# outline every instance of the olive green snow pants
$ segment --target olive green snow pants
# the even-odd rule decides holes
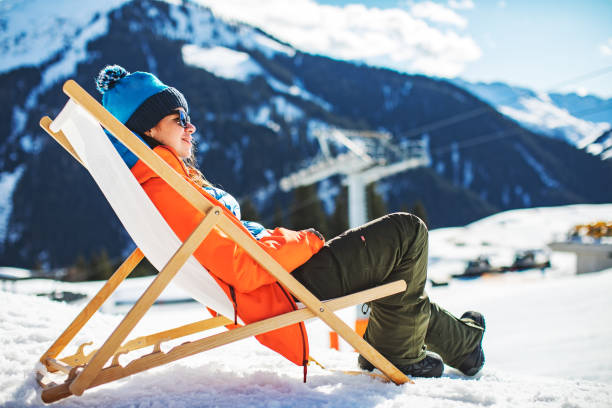
[[[360,227],[349,230],[327,242],[325,246],[307,262],[291,273],[316,296],[323,300],[345,295],[401,279],[406,280],[407,286],[405,291],[371,302],[370,318],[364,338],[395,365],[401,366],[417,362],[424,358],[426,348],[440,355],[446,364],[457,368],[479,344],[484,333],[479,327],[460,320],[430,301],[424,289],[427,275],[428,239],[427,228],[417,216],[405,213],[394,213],[372,221]]]

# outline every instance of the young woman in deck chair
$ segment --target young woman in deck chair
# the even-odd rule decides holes
[[[262,247],[310,291],[321,300],[338,297],[400,279],[406,280],[407,290],[371,303],[371,312],[364,338],[394,365],[407,375],[423,377],[438,377],[442,375],[445,363],[470,376],[475,375],[485,363],[482,342],[485,326],[484,318],[479,312],[468,311],[459,319],[429,300],[425,290],[427,263],[428,233],[423,221],[408,213],[396,213],[388,215],[346,232],[326,242],[316,230],[294,231],[282,228],[270,230],[256,223],[241,221],[244,227]],[[117,65],[104,68],[97,78],[97,88],[103,95],[103,106],[149,145],[157,154],[212,201],[221,205],[239,221],[240,207],[231,195],[211,185],[195,166],[192,135],[197,130],[190,121],[187,102],[181,92],[165,85],[151,73],[139,72],[130,73]],[[237,316],[248,323],[289,311],[295,307],[294,300],[275,279],[221,231],[213,230],[194,253],[195,257],[211,274],[233,302]],[[204,216],[117,141],[112,140],[118,151],[156,207],[180,239],[185,240]],[[258,340],[299,365],[307,365],[308,353],[304,327],[301,323],[258,336]],[[360,368],[371,371],[374,367],[360,355],[358,362]]]

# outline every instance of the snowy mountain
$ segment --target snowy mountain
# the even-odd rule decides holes
[[[330,370],[356,370],[356,353],[349,348],[328,349],[329,336],[327,328],[316,320],[307,322],[311,355],[331,371],[310,365],[307,383],[302,383],[302,370],[250,338],[106,385],[85,391],[83,395],[58,402],[59,406],[84,407],[140,407],[144,406],[201,407],[346,407],[417,406],[423,408],[442,407],[609,407],[612,396],[612,326],[609,314],[612,303],[608,290],[612,284],[612,270],[575,276],[575,260],[560,253],[552,256],[552,268],[543,273],[533,270],[467,281],[452,280],[448,286],[427,288],[430,298],[456,315],[470,309],[481,311],[488,321],[483,343],[486,359],[484,369],[470,380],[448,366],[440,379],[415,379],[416,384],[399,386],[381,383],[366,376],[350,376]],[[54,302],[41,295],[64,291],[94,295],[103,282],[69,283],[46,280],[18,281],[9,292],[2,292],[3,303],[0,308],[1,368],[0,407],[45,407],[40,399],[34,373],[38,358],[84,306],[85,299],[76,304]],[[612,213],[612,204],[539,208],[509,211],[460,227],[430,231],[430,247],[438,264],[449,264],[465,254],[480,253],[488,248],[510,250],[544,247],[551,238],[575,224],[593,221]],[[88,323],[62,355],[70,355],[82,342],[95,341],[84,352],[97,348],[128,310],[118,301],[135,300],[152,279],[140,278],[126,280],[127,288]],[[197,303],[168,304],[154,306],[138,325],[129,339],[206,318],[208,313]],[[354,325],[354,310],[346,309],[338,313],[350,325]],[[160,344],[163,353],[185,340],[178,339]],[[185,298],[178,288],[170,288],[162,296]],[[121,356],[120,363],[127,364],[131,358],[130,354]]]
[[[580,96],[576,94],[538,93],[525,88],[517,87],[498,82],[490,83],[473,83],[457,79],[452,82],[466,89],[485,101],[493,105],[497,110],[535,132],[544,134],[564,140],[573,145],[594,155],[598,155],[604,160],[612,157],[612,144],[599,140],[601,136],[612,127],[612,98],[605,100],[592,95]]]
[[[432,166],[409,171],[381,180],[376,187],[389,211],[412,209],[418,201],[425,207],[430,227],[461,225],[505,209],[566,204],[612,202],[612,164],[573,146],[521,127],[470,93],[446,81],[345,62],[301,52],[251,26],[220,20],[208,9],[191,2],[137,1],[90,2],[29,0],[0,3],[0,97],[5,108],[0,111],[0,265],[32,268],[74,265],[79,256],[88,259],[103,253],[116,260],[133,245],[95,185],[81,167],[39,128],[38,121],[43,115],[55,116],[66,100],[60,89],[63,81],[72,77],[95,97],[99,97],[92,80],[103,66],[118,63],[131,71],[144,70],[155,73],[165,82],[183,91],[189,101],[191,117],[197,126],[198,159],[207,178],[252,206],[266,226],[282,225],[293,227],[294,196],[277,188],[279,179],[311,162],[320,150],[312,129],[323,126],[390,132],[397,147],[416,139],[427,141]],[[329,216],[342,201],[342,181],[334,177],[314,187]]]

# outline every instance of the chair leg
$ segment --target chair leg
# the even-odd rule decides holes
[[[81,372],[77,376],[70,385],[70,392],[75,395],[81,395],[97,375],[105,364],[115,353],[125,339],[180,269],[197,248],[217,222],[222,211],[217,207],[213,207],[180,247],[127,314],[122,321]]]
[[[137,247],[108,280],[105,284],[67,328],[41,357],[40,360],[46,366],[46,358],[55,358],[76,335],[89,320],[92,316],[110,296],[116,289],[119,285],[133,270],[143,258],[143,254]],[[55,371],[54,369],[49,371]]]
[[[85,388],[90,388],[117,380],[121,378],[159,366],[193,355],[253,336],[267,332],[312,318],[318,317],[307,307],[256,322],[228,331],[178,345],[165,353],[159,351],[148,354],[132,361],[124,367],[117,365],[107,367],[97,372]],[[323,302],[327,310],[334,311],[358,304],[367,302],[405,290],[405,281],[397,281],[391,283],[335,299]],[[65,383],[53,386],[44,390],[42,394],[43,402],[53,402],[73,394],[72,385],[76,379],[69,378]],[[406,382],[412,382],[408,378]]]

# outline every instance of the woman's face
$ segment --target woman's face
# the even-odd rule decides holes
[[[159,121],[156,126],[144,133],[162,144],[173,148],[182,160],[191,156],[192,144],[192,135],[196,130],[195,126],[188,122],[185,127],[181,127],[179,110],[184,112],[184,108],[178,108],[176,112],[166,116]]]

